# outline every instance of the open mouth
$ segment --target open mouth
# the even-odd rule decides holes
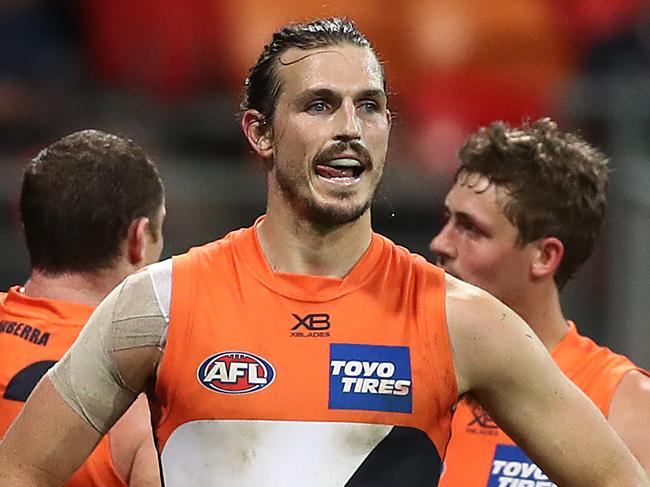
[[[365,168],[358,160],[350,158],[339,158],[315,166],[315,172],[324,179],[338,180],[336,179],[354,180],[358,179],[365,169]]]

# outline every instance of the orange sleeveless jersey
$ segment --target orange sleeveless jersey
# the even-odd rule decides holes
[[[252,227],[231,233],[223,239],[173,259],[170,327],[156,387],[162,410],[157,430],[166,487],[192,485],[261,486],[436,486],[450,430],[451,408],[458,395],[444,313],[444,272],[375,233],[368,251],[344,279],[271,272]]]
[[[76,339],[85,323],[93,311],[92,307],[80,304],[60,301],[32,298],[21,293],[18,287],[13,287],[6,293],[0,293],[0,438],[3,437],[10,424],[17,415],[31,392],[45,372],[59,360]],[[117,486],[122,487],[127,485],[115,470],[110,455],[108,434],[101,441],[87,461],[66,484],[67,487]]]
[[[452,435],[445,460],[445,471],[440,481],[440,487],[506,487],[552,487],[556,486],[494,422],[487,413],[478,406],[461,402],[454,415],[452,425]],[[607,416],[611,399],[616,388],[626,373],[637,370],[647,374],[628,359],[596,344],[588,338],[580,335],[573,323],[569,321],[569,331],[552,352],[552,357],[563,372],[574,383],[593,401],[603,414]]]

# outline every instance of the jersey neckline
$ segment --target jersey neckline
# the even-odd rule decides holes
[[[31,297],[20,291],[21,286],[13,286],[7,292],[5,299],[0,305],[4,308],[6,312],[14,316],[18,317],[47,319],[51,321],[54,318],[62,324],[72,326],[83,326],[94,310],[92,306],[84,304],[58,300]]]
[[[378,264],[384,253],[386,246],[386,239],[373,231],[369,247],[347,275],[341,278],[279,272],[274,272],[267,261],[260,244],[256,229],[259,222],[263,221],[264,215],[256,220],[254,225],[231,235],[236,260],[243,263],[258,281],[266,287],[277,293],[295,300],[314,302],[324,302],[343,296],[359,288],[370,279],[379,268]]]

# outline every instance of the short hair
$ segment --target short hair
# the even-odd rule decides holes
[[[32,268],[52,275],[77,272],[92,272],[112,267],[120,255],[131,222],[140,217],[147,217],[155,223],[164,198],[162,182],[155,166],[139,145],[129,139],[95,130],[84,130],[64,137],[41,151],[25,168],[20,199],[20,212]]]
[[[274,115],[281,89],[281,85],[277,75],[277,65],[282,54],[292,48],[307,50],[338,45],[347,44],[370,49],[375,56],[380,67],[384,84],[384,91],[386,91],[386,79],[382,64],[379,57],[369,41],[356,27],[353,21],[343,18],[316,19],[308,23],[293,23],[274,33],[271,42],[265,46],[261,55],[255,64],[250,70],[249,75],[245,82],[245,91],[243,100],[240,106],[241,110],[255,109],[262,114],[264,123],[271,122]]]
[[[500,120],[480,129],[466,140],[459,153],[461,164],[456,175],[456,180],[463,172],[478,173],[487,177],[491,183],[504,188],[511,198],[502,209],[505,216],[518,230],[518,243],[522,245],[549,236],[555,236],[564,243],[565,252],[554,278],[560,290],[592,253],[607,208],[608,158],[600,151],[575,134],[561,132],[555,122],[547,117],[531,123],[527,121],[519,127],[512,127]]]

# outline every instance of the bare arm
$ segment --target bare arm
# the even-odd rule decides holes
[[[0,486],[60,486],[87,458],[100,439],[124,413],[135,399],[155,378],[155,369],[161,353],[154,347],[127,347],[135,337],[123,331],[134,329],[139,331],[138,324],[147,319],[155,319],[141,295],[153,292],[147,275],[133,275],[125,283],[114,290],[98,307],[73,346],[39,383],[0,444]],[[141,341],[140,333],[134,339]]]
[[[161,483],[158,456],[153,439],[149,409],[146,396],[142,393],[127,411],[111,429],[109,435],[110,450],[114,465],[123,478],[127,479],[129,487],[159,487]]]
[[[141,442],[134,459],[133,466],[129,482],[129,487],[159,487],[161,484],[160,470],[157,452],[152,438],[147,438]],[[151,462],[152,456],[156,462]]]
[[[0,444],[0,485],[10,487],[39,486],[61,486],[77,469],[91,453],[101,438],[101,434],[94,429],[72,409],[67,404],[58,393],[46,375],[36,387]],[[65,462],[58,461],[64,455]]]
[[[650,378],[638,371],[633,371],[625,375],[617,388],[611,402],[608,417],[611,424],[650,476]]]
[[[532,330],[511,310],[485,292],[448,276],[447,315],[459,393],[472,393],[498,423],[557,484],[575,487],[613,486],[646,486],[650,484],[641,467],[602,415],[586,396],[562,374]]]

